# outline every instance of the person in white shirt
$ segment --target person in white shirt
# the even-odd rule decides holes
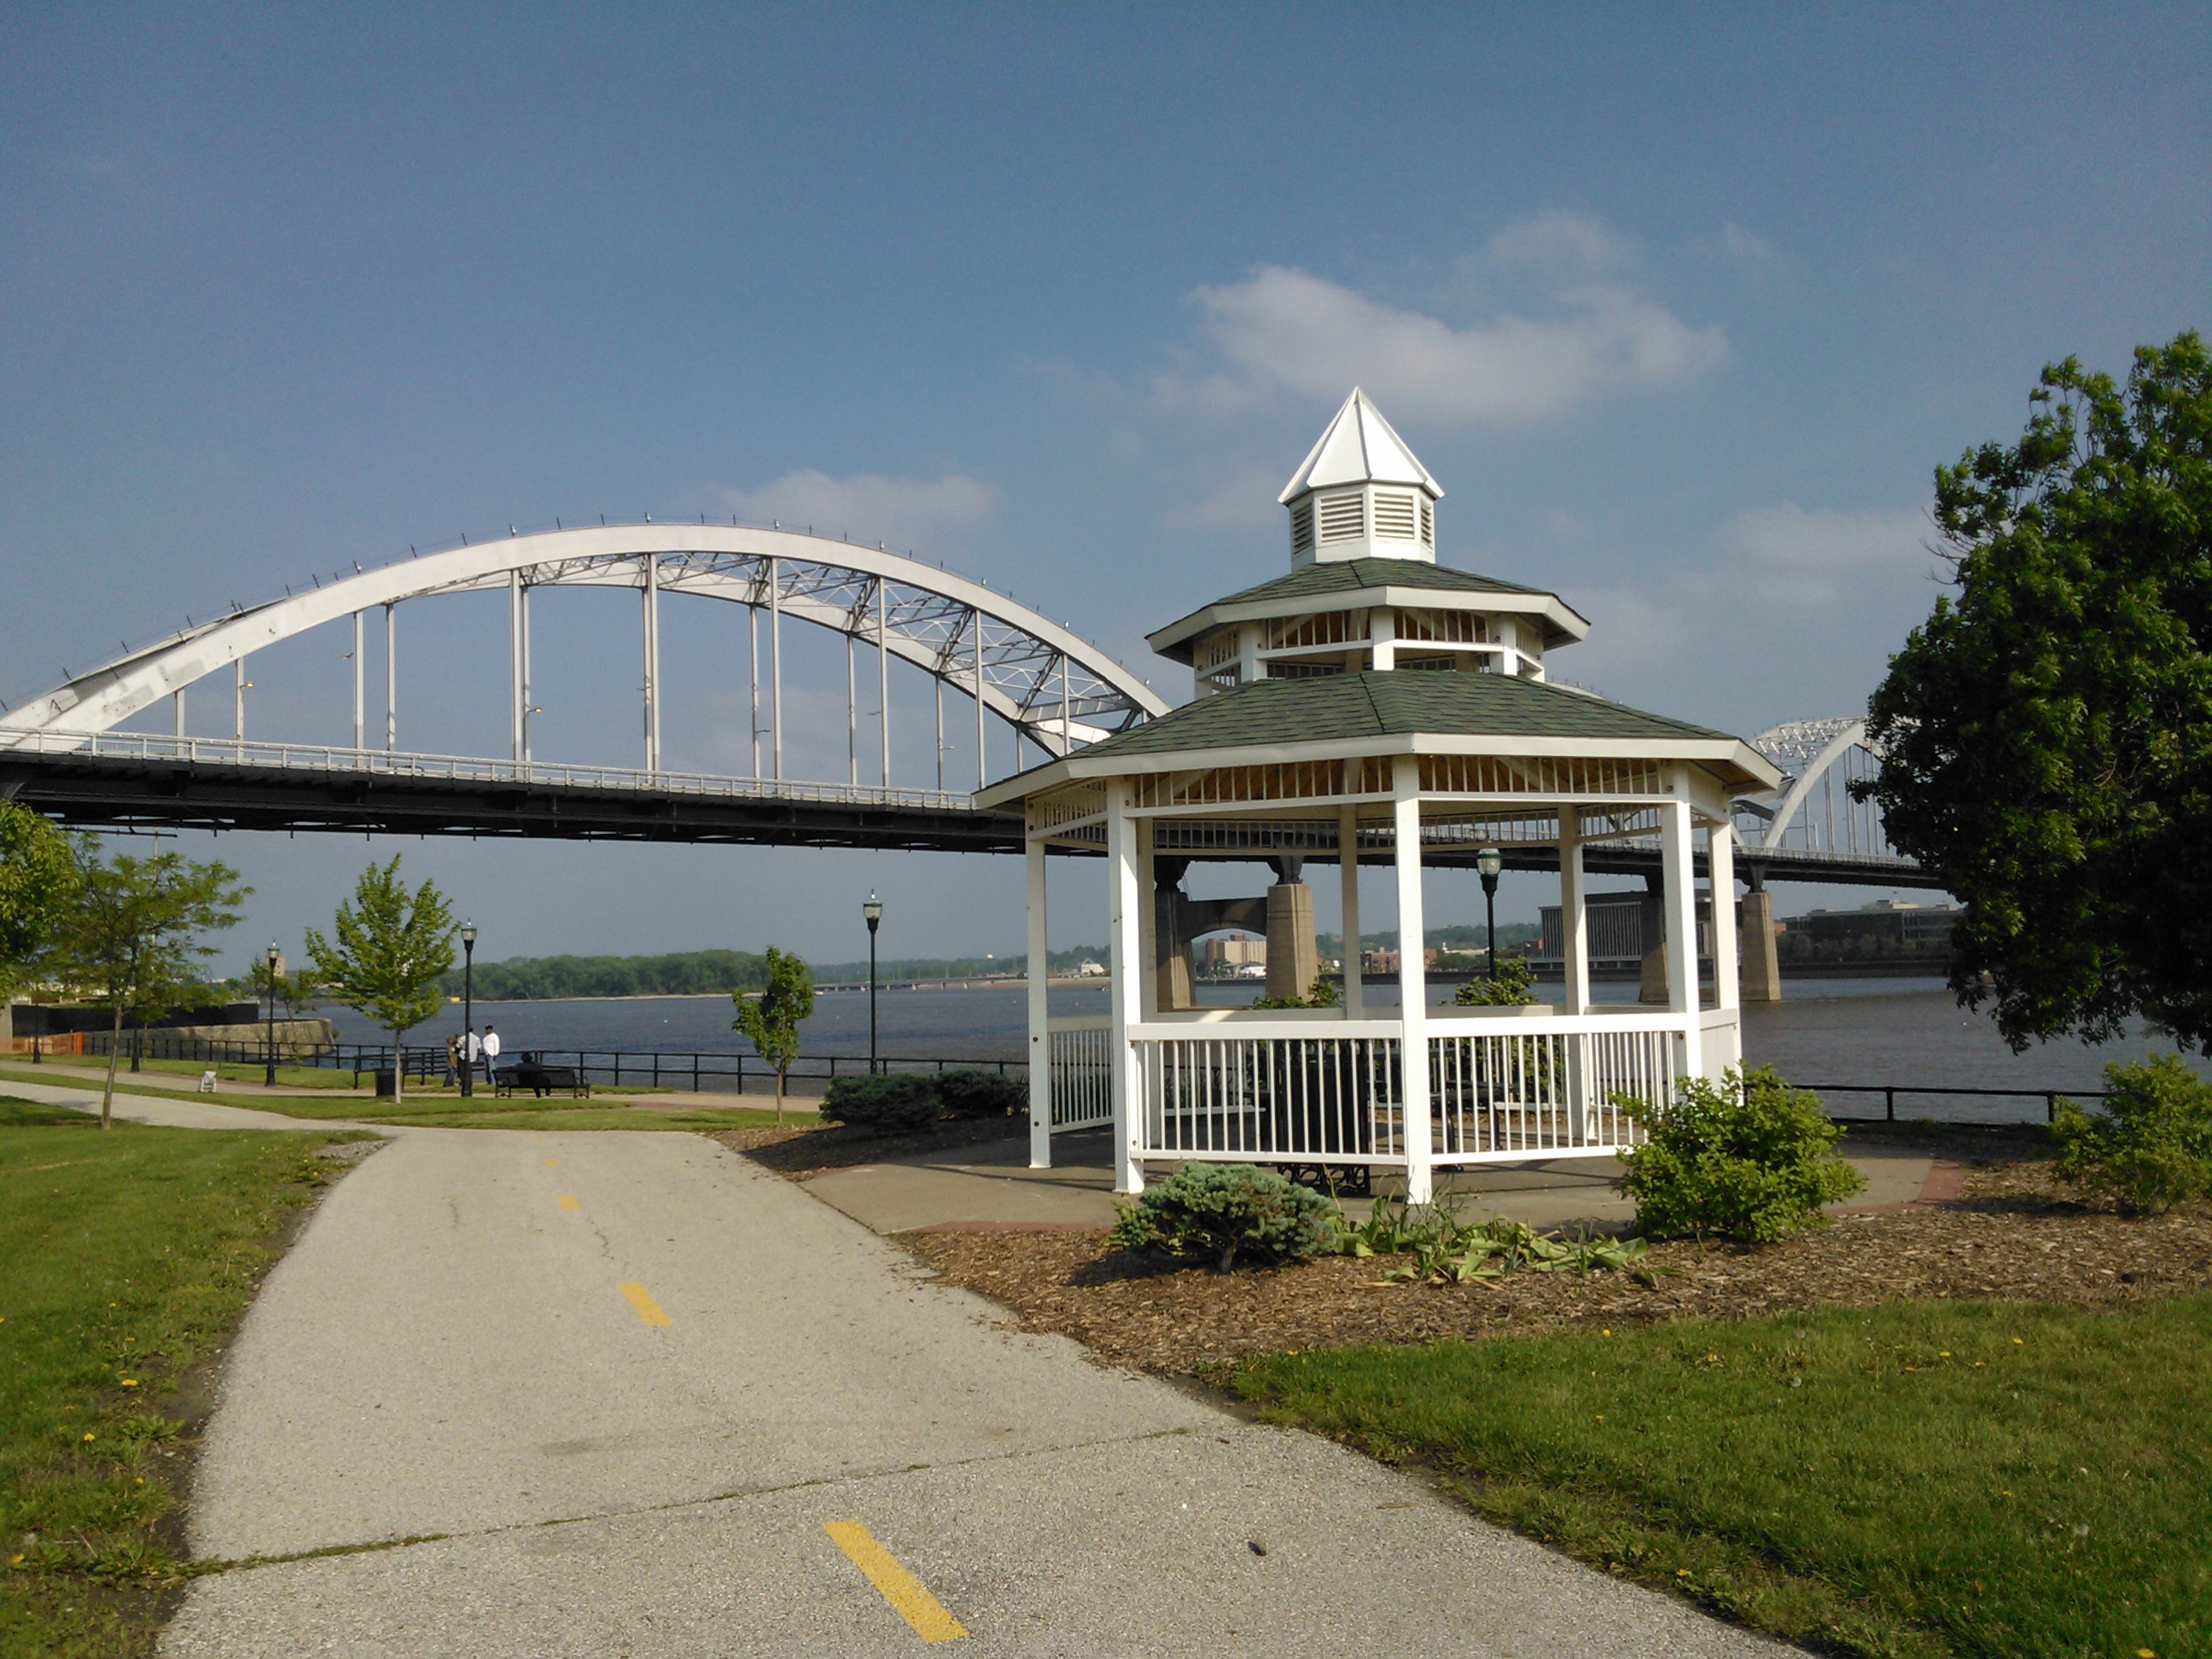
[[[487,1023],[481,1039],[480,1047],[485,1076],[488,1080],[494,1079],[496,1060],[501,1051],[501,1039],[491,1024]]]
[[[470,1078],[472,1091],[475,1079],[479,1075],[479,1067],[483,1056],[481,1040],[474,1030],[465,1030],[460,1040],[461,1059]]]

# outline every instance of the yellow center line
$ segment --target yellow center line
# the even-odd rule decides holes
[[[579,1209],[579,1201],[574,1194],[563,1193],[557,1195],[557,1202],[563,1210],[574,1211]]]
[[[966,1630],[881,1544],[865,1525],[854,1519],[824,1523],[824,1530],[926,1644],[960,1639],[969,1635]]]
[[[548,1157],[543,1160],[545,1166],[555,1166],[558,1161],[556,1158]]]
[[[635,1281],[623,1281],[618,1287],[644,1324],[653,1327],[665,1327],[673,1323],[641,1283]]]

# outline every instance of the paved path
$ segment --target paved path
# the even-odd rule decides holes
[[[1071,1344],[999,1329],[988,1304],[926,1279],[902,1254],[793,1186],[696,1136],[404,1130],[336,1187],[251,1310],[228,1364],[189,1517],[196,1551],[231,1559],[444,1538],[226,1571],[195,1581],[161,1647],[173,1659],[218,1655],[888,1655],[916,1652],[938,1607],[976,1652],[1047,1655],[1413,1651],[1479,1655],[1754,1655],[1771,1647],[1473,1521],[1406,1478],[1310,1436],[1243,1423],[1168,1385],[1091,1366]],[[880,1592],[824,1528],[856,1521],[920,1586]]]

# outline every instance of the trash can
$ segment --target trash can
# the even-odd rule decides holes
[[[393,1098],[395,1094],[395,1073],[392,1067],[380,1067],[374,1073],[374,1096],[378,1098]]]

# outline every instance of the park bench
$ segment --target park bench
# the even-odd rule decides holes
[[[546,1065],[537,1054],[525,1052],[514,1066],[495,1068],[492,1074],[496,1096],[511,1097],[518,1089],[527,1090],[537,1097],[544,1097],[557,1091],[576,1097],[589,1097],[591,1086],[576,1068],[563,1065]]]

